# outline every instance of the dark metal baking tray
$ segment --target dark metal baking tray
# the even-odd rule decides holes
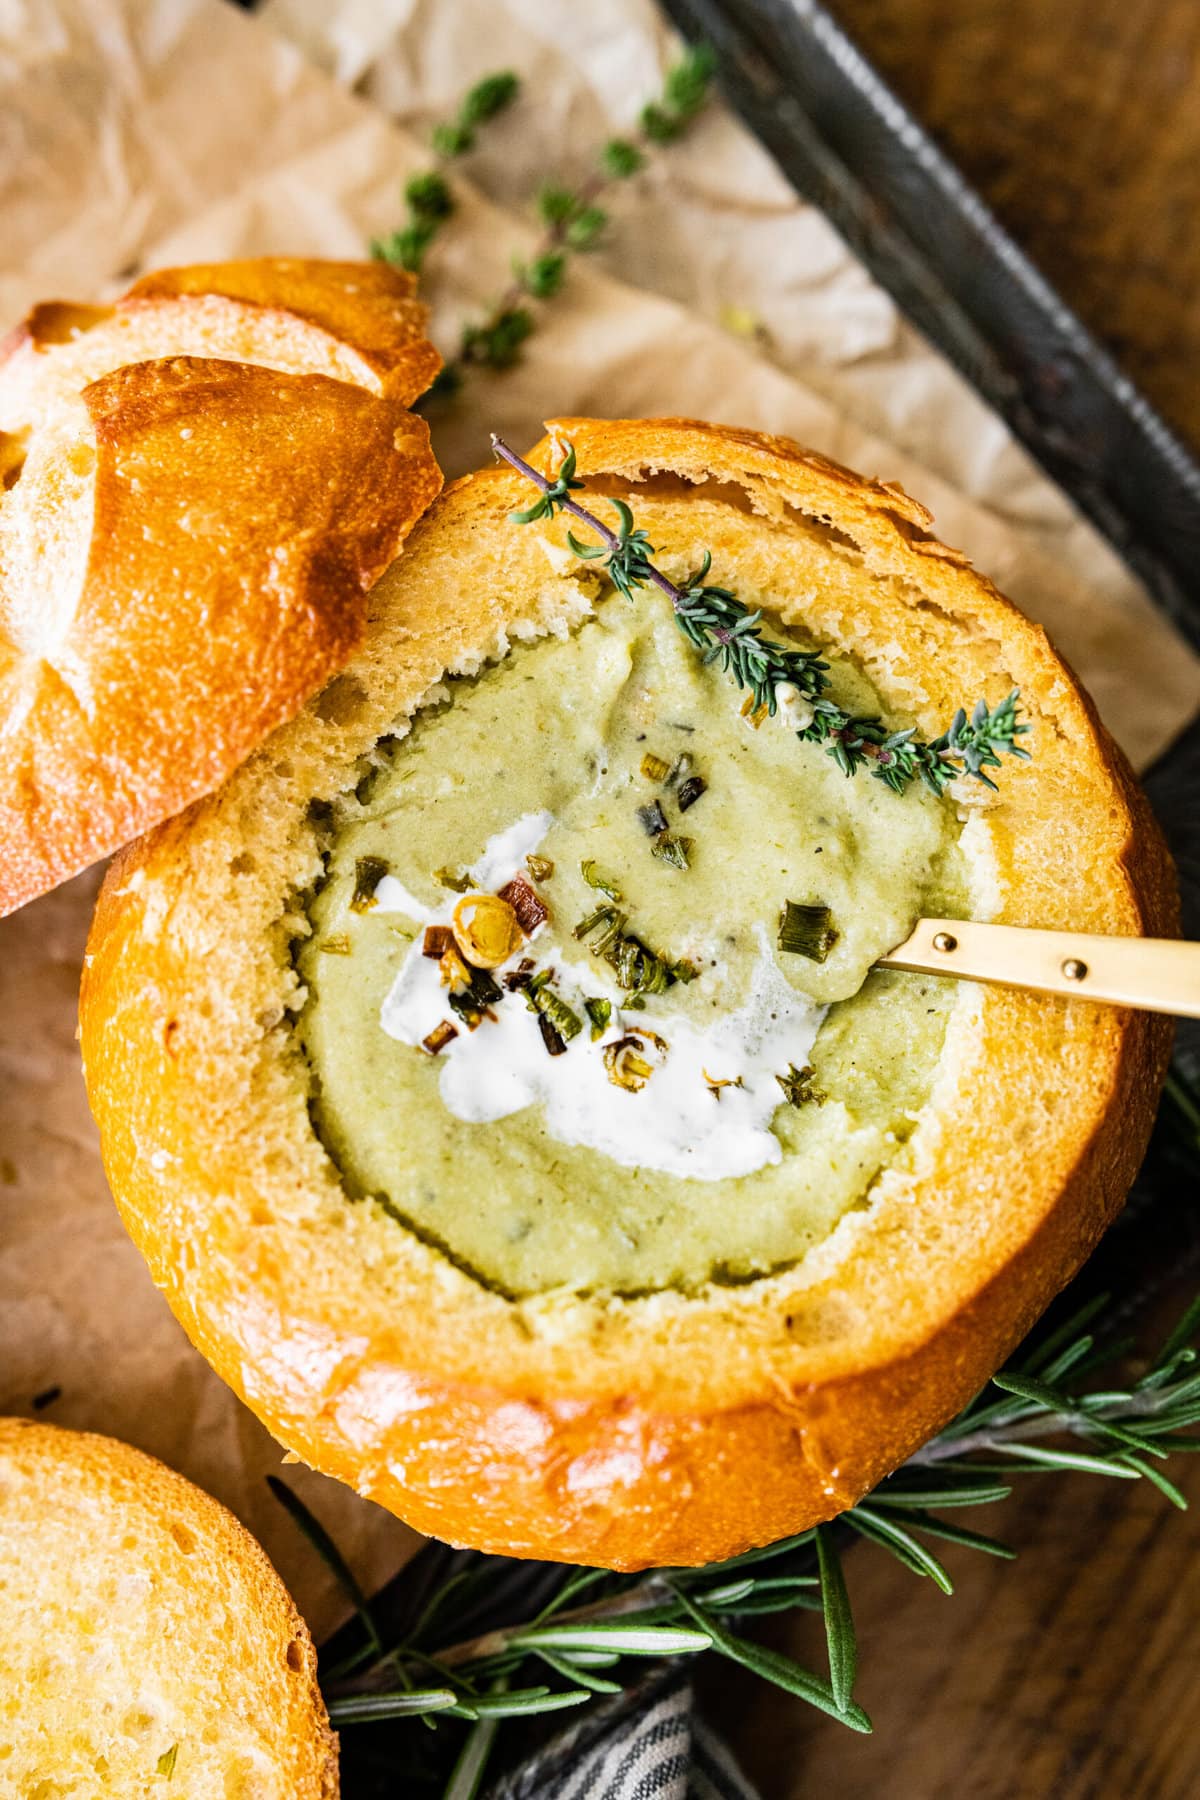
[[[662,0],[664,10],[686,37],[715,47],[722,91],[801,195],[819,207],[916,326],[964,373],[1044,468],[1106,535],[1193,644],[1200,645],[1200,464],[1062,300],[832,16],[814,0]]]
[[[714,46],[722,92],[802,196],[821,208],[861,260],[924,335],[961,370],[1047,472],[1105,535],[1188,640],[1200,649],[1200,464],[1064,302],[830,13],[816,0],[659,0],[684,37]],[[1145,782],[1180,869],[1184,935],[1200,938],[1200,722],[1157,763]],[[1180,1163],[1161,1133],[1125,1218],[1130,1231],[1152,1209],[1156,1233],[1167,1228],[1161,1263],[1178,1268],[1181,1250],[1200,1255],[1200,1215],[1178,1205]],[[1200,1063],[1200,1030],[1179,1033],[1184,1061]],[[1102,1249],[1083,1279],[1090,1280],[1111,1260]]]

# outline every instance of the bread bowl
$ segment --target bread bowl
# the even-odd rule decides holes
[[[1,1419],[0,1429],[0,1789],[13,1796],[104,1795],[109,1800],[132,1800],[162,1789],[183,1800],[222,1800],[252,1794],[264,1800],[333,1800],[338,1793],[337,1746],[316,1681],[316,1654],[306,1627],[258,1543],[219,1503],[155,1460],[115,1440],[20,1419]]]
[[[368,639],[328,691],[270,738],[222,790],[125,851],[105,880],[89,946],[80,1011],[86,1078],[114,1196],[154,1275],[194,1342],[287,1447],[436,1536],[489,1550],[622,1567],[708,1562],[801,1529],[850,1505],[963,1405],[1075,1271],[1121,1204],[1148,1134],[1171,1035],[1161,1019],[1019,993],[864,973],[930,898],[1009,922],[1123,933],[1168,933],[1176,915],[1172,871],[1145,802],[1085,696],[1040,631],[934,536],[919,504],[782,440],[681,420],[618,422],[559,420],[531,459],[549,472],[570,440],[589,491],[627,500],[676,579],[709,549],[715,576],[825,653],[848,700],[933,733],[963,701],[1021,691],[1033,760],[1005,768],[997,794],[893,795],[769,722],[755,732],[716,664],[686,663],[667,607],[649,590],[627,604],[567,544],[564,520],[516,525],[531,492],[510,470],[489,468],[446,491],[372,595]],[[735,1067],[701,1067],[707,1091],[685,1132],[564,1122],[548,1089],[528,1092],[527,1039],[481,1065],[490,1019],[433,1054],[406,1006],[430,918],[439,955],[463,885],[492,893],[517,861],[550,911],[547,942],[572,992],[613,993],[576,909],[618,882],[648,943],[654,930],[700,975],[615,1016],[654,1066],[653,1037],[724,1029],[746,995],[748,942],[784,898],[829,902],[838,934],[823,963],[790,957],[787,985],[823,1016],[789,1020],[805,1063],[795,1105],[762,1108],[770,1067],[738,1092]],[[675,727],[692,725],[701,777],[689,870],[664,865],[631,820],[657,797],[680,834],[678,789],[658,777]],[[617,1052],[610,1058],[643,1102],[660,1090]],[[612,1050],[582,1031],[556,1066]],[[722,994],[723,965],[741,970],[743,992]],[[727,914],[736,943],[711,955]],[[521,1017],[519,992],[493,1010]]]
[[[328,680],[362,638],[366,591],[441,484],[425,425],[407,410],[439,367],[410,278],[380,265],[265,260],[159,271],[108,306],[43,303],[0,346],[0,915],[61,881],[220,782],[258,741]]]

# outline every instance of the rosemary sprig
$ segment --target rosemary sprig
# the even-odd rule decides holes
[[[407,215],[401,228],[371,241],[371,256],[391,263],[413,274],[420,273],[430,246],[455,209],[453,193],[440,169],[434,168],[411,177],[403,189]],[[454,119],[435,126],[430,139],[437,160],[444,165],[473,149],[478,128],[511,105],[519,93],[519,78],[511,71],[501,71],[483,78],[464,97]]]
[[[650,151],[677,140],[703,109],[711,90],[716,58],[707,45],[690,48],[667,73],[660,95],[642,108],[637,132],[630,138],[611,138],[598,153],[592,173],[574,190],[551,184],[543,187],[536,200],[542,233],[528,259],[514,260],[512,279],[485,316],[464,326],[457,354],[447,360],[430,393],[443,398],[459,390],[469,368],[482,366],[501,371],[514,365],[537,322],[528,302],[546,303],[562,290],[571,255],[596,248],[607,226],[608,215],[601,203],[611,189],[642,171]]]
[[[681,588],[653,563],[654,549],[625,501],[610,500],[618,519],[615,531],[571,496],[585,485],[577,477],[575,447],[568,445],[556,478],[547,478],[493,433],[494,454],[540,489],[540,499],[509,516],[522,525],[563,511],[587,526],[600,541],[588,544],[569,531],[567,540],[575,556],[602,562],[613,586],[625,597],[652,583],[669,598],[678,626],[706,662],[716,662],[749,697],[751,706],[773,716],[786,701],[798,739],[821,744],[848,777],[869,764],[873,776],[898,793],[918,778],[938,796],[959,776],[972,777],[995,791],[988,769],[1000,767],[1004,754],[1028,761],[1029,753],[1015,741],[1031,728],[1019,719],[1019,693],[1015,690],[993,708],[980,698],[970,715],[960,708],[945,731],[932,740],[919,739],[913,727],[893,732],[877,718],[851,715],[827,696],[829,665],[814,651],[793,649],[763,637],[760,610],[749,610],[730,589],[706,583],[713,559],[707,550],[698,569]]]
[[[987,1387],[962,1414],[838,1521],[843,1531],[825,1525],[705,1568],[659,1569],[633,1576],[544,1565],[542,1591],[550,1597],[530,1616],[456,1636],[456,1622],[476,1618],[481,1589],[503,1589],[514,1564],[464,1552],[405,1634],[380,1638],[376,1618],[324,1531],[292,1493],[285,1502],[323,1552],[359,1614],[358,1644],[322,1679],[332,1718],[345,1732],[367,1721],[444,1718],[469,1725],[444,1746],[442,1776],[469,1763],[477,1782],[495,1726],[505,1718],[580,1707],[629,1683],[636,1659],[713,1654],[732,1660],[858,1731],[869,1731],[870,1721],[852,1696],[859,1654],[840,1545],[847,1529],[949,1595],[952,1579],[927,1540],[942,1540],[1010,1560],[1012,1549],[941,1515],[1006,1499],[1016,1478],[1063,1470],[1151,1482],[1178,1508],[1187,1501],[1161,1467],[1172,1453],[1200,1450],[1200,1295],[1136,1379],[1115,1383],[1102,1377],[1128,1346],[1097,1341],[1106,1296],[1092,1301]],[[744,1621],[797,1607],[822,1612],[827,1640],[828,1678],[739,1634]],[[1194,1106],[1196,1093],[1180,1074],[1175,1081]],[[398,1747],[396,1767],[409,1767],[408,1751]]]

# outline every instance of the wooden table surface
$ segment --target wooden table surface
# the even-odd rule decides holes
[[[826,0],[888,80],[944,145],[1040,267],[1172,423],[1200,447],[1200,15],[1198,0]]]
[[[859,1635],[860,1669],[856,1692],[875,1724],[873,1736],[858,1736],[723,1663],[708,1670],[705,1706],[766,1800],[1065,1800],[1195,1800],[1200,1784],[1200,1457],[1176,1457],[1169,1472],[1190,1499],[1191,1511],[1179,1513],[1147,1483],[1054,1474],[1030,1477],[1006,1502],[953,1516],[1019,1551],[1013,1564],[940,1543],[932,1545],[956,1583],[948,1598],[871,1544],[852,1545],[843,1560]],[[825,1667],[824,1632],[819,1616],[800,1614],[759,1635],[815,1670]],[[1157,1306],[1148,1341],[1165,1332],[1198,1285],[1195,1273]]]
[[[1015,1566],[938,1545],[958,1585],[949,1599],[868,1544],[852,1549],[846,1567],[861,1638],[859,1697],[875,1720],[875,1736],[863,1739],[721,1666],[708,1680],[709,1705],[767,1800],[1129,1800],[1194,1800],[1200,1786],[1200,1457],[1177,1457],[1171,1471],[1194,1508],[1181,1515],[1148,1486],[1086,1477],[1033,1478],[1003,1505],[959,1516],[1020,1550]],[[888,79],[944,144],[1043,270],[1168,418],[1200,448],[1200,0],[827,0]],[[825,1661],[820,1621],[804,1615],[777,1630],[774,1640],[814,1668]],[[1200,1284],[1194,1271],[1164,1293],[1160,1325],[1174,1315]]]

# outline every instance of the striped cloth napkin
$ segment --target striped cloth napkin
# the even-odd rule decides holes
[[[758,1800],[757,1792],[742,1774],[727,1747],[696,1713],[688,1671],[670,1664],[627,1692],[595,1707],[486,1790],[486,1800]]]

